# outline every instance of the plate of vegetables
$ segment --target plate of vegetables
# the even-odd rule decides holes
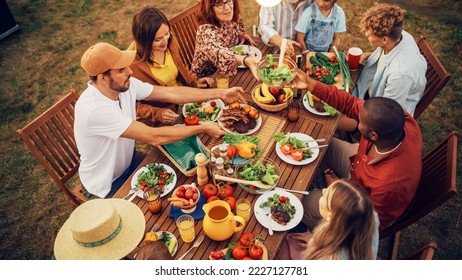
[[[243,56],[247,55],[250,57],[254,58],[257,62],[261,60],[262,59],[262,55],[261,51],[257,48],[253,46],[249,45],[237,45],[231,48],[231,49],[237,53],[239,55]],[[248,66],[244,65],[239,65],[238,68],[245,68]]]
[[[310,112],[316,115],[325,116],[334,116],[340,113],[339,112],[339,111],[320,99],[314,95],[313,95],[308,91],[307,91],[302,101],[305,108]]]
[[[259,158],[252,160],[254,161],[241,165],[237,165],[234,174],[237,179],[242,179],[248,181],[258,181],[264,184],[272,186],[271,188],[261,189],[255,186],[246,184],[238,183],[238,186],[250,193],[255,194],[261,194],[269,191],[275,188],[280,180],[281,172],[280,168],[274,161],[269,158]]]
[[[209,101],[189,103],[183,105],[182,112],[186,120],[197,115],[199,124],[203,124],[213,122],[215,121],[222,115],[225,105],[221,99],[207,100]]]
[[[157,241],[161,243],[168,248],[170,254],[173,256],[176,252],[178,248],[178,242],[176,237],[171,233],[167,231],[163,231],[153,232],[152,231],[147,233],[144,241],[145,243],[149,242],[153,242]]]
[[[172,167],[162,163],[154,163],[141,167],[133,176],[131,182],[131,189],[140,188],[137,192],[137,197],[143,198],[143,194],[145,190],[156,187],[160,189],[161,193],[161,197],[167,195],[175,186],[177,181],[177,177],[175,172]]]
[[[270,223],[273,230],[276,231],[286,231],[291,229],[298,225],[303,216],[303,206],[299,199],[291,193],[281,190],[275,190],[262,194],[255,202],[254,213],[259,223],[268,229]],[[265,216],[264,207],[270,207],[270,213],[267,220]]]
[[[312,137],[302,133],[291,133],[285,134],[281,133],[277,133],[273,136],[277,142],[275,147],[277,155],[284,161],[290,164],[295,165],[304,165],[308,164],[312,162],[318,157],[319,153],[319,149],[317,144]]]
[[[307,58],[306,70],[308,75],[312,78],[325,84],[336,85],[338,88],[343,89],[343,83],[340,72],[340,67],[337,61],[336,55],[332,53],[310,52]]]

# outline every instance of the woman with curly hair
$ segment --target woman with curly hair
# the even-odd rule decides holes
[[[256,45],[250,36],[245,31],[242,18],[240,17],[239,0],[202,0],[200,3],[201,24],[196,32],[196,43],[194,56],[191,67],[192,72],[199,77],[211,77],[217,70],[223,75],[230,77],[236,74],[238,65],[244,65],[250,68],[256,78],[256,59],[247,55],[240,55],[230,49],[234,46],[242,44],[246,41],[252,45]]]
[[[340,179],[331,184],[330,186],[322,190],[322,195],[319,201],[319,209],[323,219],[314,230],[312,235],[308,243],[306,254],[306,259],[318,260],[322,259],[359,260],[368,260],[375,259],[377,255],[379,236],[379,223],[377,214],[374,212],[373,205],[368,195],[357,184],[350,180]]]
[[[366,12],[360,23],[361,32],[366,35],[371,46],[376,47],[376,50],[371,54],[367,54],[362,58],[367,58],[364,62],[364,67],[360,75],[356,88],[353,93],[357,97],[364,99],[377,96],[382,97],[387,97],[395,100],[408,112],[413,115],[417,104],[423,95],[426,83],[426,79],[425,75],[427,67],[427,63],[425,59],[421,54],[417,45],[413,37],[407,32],[403,30],[405,10],[396,5],[382,3],[375,5]]]

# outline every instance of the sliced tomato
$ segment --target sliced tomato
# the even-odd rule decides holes
[[[297,161],[301,161],[303,158],[303,150],[301,149],[294,149],[291,153],[292,158]]]
[[[287,143],[280,147],[282,153],[286,155],[290,155],[291,154],[293,150],[293,146],[289,143]]]

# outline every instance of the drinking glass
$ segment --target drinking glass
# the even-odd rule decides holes
[[[148,205],[148,209],[153,213],[156,214],[161,212],[162,208],[162,202],[161,195],[159,189],[155,188],[151,188],[151,189],[143,193],[145,200],[146,200]]]
[[[229,88],[229,78],[226,76],[222,75],[218,75],[216,78],[216,87],[218,88],[225,89]]]
[[[195,238],[194,218],[190,215],[184,214],[186,215],[182,215],[177,219],[176,224],[179,230],[180,235],[184,242],[188,243],[193,241]]]
[[[250,218],[251,214],[251,201],[245,198],[239,198],[236,202],[236,214],[241,217],[247,222]]]

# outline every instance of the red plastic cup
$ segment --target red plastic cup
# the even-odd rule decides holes
[[[348,50],[347,60],[348,60],[349,67],[351,71],[355,71],[358,69],[360,58],[363,52],[360,48],[356,47],[353,47]]]

